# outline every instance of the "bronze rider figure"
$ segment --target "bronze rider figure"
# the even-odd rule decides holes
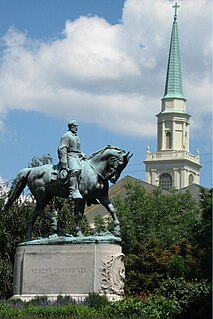
[[[81,172],[81,161],[85,156],[81,153],[80,146],[80,139],[77,135],[78,125],[75,120],[71,120],[68,124],[68,130],[61,138],[58,148],[58,155],[60,162],[60,171],[64,170],[69,171],[69,199],[82,199],[81,195],[78,188],[78,179]]]

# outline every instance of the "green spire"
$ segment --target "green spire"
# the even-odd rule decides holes
[[[177,21],[177,8],[179,7],[176,2],[174,7],[175,9],[174,21],[173,22],[171,38],[170,44],[170,48],[168,61],[167,72],[165,90],[163,99],[164,98],[173,98],[186,99],[184,98],[182,82],[181,67],[180,57],[179,44],[178,30]]]

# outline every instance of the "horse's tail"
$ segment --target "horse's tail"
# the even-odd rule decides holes
[[[2,212],[5,211],[10,208],[13,203],[21,194],[25,187],[27,183],[27,179],[29,174],[31,170],[31,168],[24,168],[26,169],[22,169],[17,175],[8,194],[4,204],[1,210]]]

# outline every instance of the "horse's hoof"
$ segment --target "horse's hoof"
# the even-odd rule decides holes
[[[32,239],[32,236],[28,235],[26,235],[25,239],[26,237],[26,242],[29,241],[33,240]]]
[[[76,234],[76,237],[84,237],[83,233],[80,231],[79,230]]]
[[[119,237],[120,237],[121,233],[120,230],[120,226],[118,225],[114,228],[113,232],[114,236]]]
[[[62,236],[65,237],[73,237],[73,235],[71,234],[65,233],[64,232]]]

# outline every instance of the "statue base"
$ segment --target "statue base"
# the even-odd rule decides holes
[[[107,295],[109,300],[119,300],[123,294],[125,270],[124,269],[123,256],[118,238],[113,241],[113,238],[107,242],[105,236],[101,242],[101,236],[97,236],[98,240],[93,237],[83,237],[78,240],[77,239],[68,241],[58,237],[58,245],[56,237],[46,240],[40,239],[42,242],[33,241],[20,244],[16,250],[14,270],[13,298],[19,298],[23,300],[29,300],[37,296],[46,296],[50,299],[56,299],[58,295],[69,295],[77,301],[83,300],[90,292],[94,292]]]

